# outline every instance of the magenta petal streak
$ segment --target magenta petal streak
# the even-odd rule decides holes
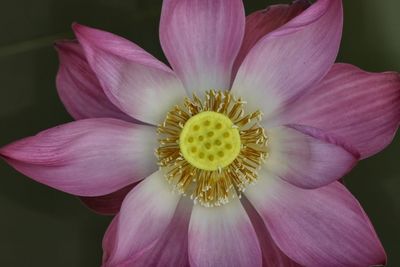
[[[254,229],[242,205],[239,200],[235,199],[229,203],[220,207],[214,208],[207,208],[200,205],[194,205],[189,227],[189,256],[191,267],[197,267],[210,266],[229,267],[233,266],[240,267],[246,267],[250,266],[257,267],[262,267],[262,257],[259,243]]]
[[[156,267],[174,266],[175,267],[189,267],[188,250],[188,228],[191,211],[193,204],[189,199],[185,198],[180,201],[176,210],[173,218],[168,227],[161,237],[156,241],[152,247],[144,252],[137,255],[133,255],[122,264],[118,265],[118,267],[126,266],[145,267],[149,266]],[[108,230],[103,241],[103,245],[105,252],[105,256],[109,253],[113,246],[112,242],[115,242],[115,233],[116,235],[115,227],[118,222],[114,221]],[[107,256],[104,259],[104,263],[103,267],[107,267]]]
[[[136,186],[126,197],[123,203],[120,211],[116,230],[110,229],[111,235],[105,245],[107,250],[107,257],[105,261],[106,266],[125,266],[153,248],[157,242],[167,230],[169,225],[172,220],[180,198],[179,194],[172,194],[169,186],[163,176],[162,171],[157,171]]]
[[[263,219],[273,239],[280,249],[292,259],[304,266],[311,267],[331,266],[340,267],[364,267],[374,265],[385,264],[386,256],[382,246],[370,222],[358,202],[342,184],[336,182],[322,188],[311,190],[305,190],[289,184],[282,180],[264,175],[257,185],[248,188],[246,195]]]
[[[189,93],[195,92],[198,94],[210,89],[219,90],[228,90],[231,85],[231,72],[234,61],[239,51],[244,34],[245,24],[245,15],[242,0],[164,0],[163,5],[160,26],[160,39],[162,47],[168,60],[175,71],[182,81]]]
[[[183,86],[172,70],[139,47],[133,43],[123,38],[110,33],[76,24],[73,27],[76,35],[84,50],[88,61],[91,67],[96,74],[106,94],[113,103],[122,110],[134,118],[150,124],[157,124],[161,122],[169,108],[181,100],[185,93]]]
[[[305,0],[298,0],[289,5],[283,4],[274,5],[270,6],[266,9],[257,11],[251,14],[246,17],[246,23],[245,34],[240,51],[235,61],[233,71],[233,75],[236,75],[238,69],[246,56],[253,46],[261,39],[267,34],[275,30],[289,21],[310,6],[309,2]]]
[[[248,200],[244,196],[241,201],[249,217],[256,232],[260,245],[262,253],[263,261],[263,267],[301,267],[301,266],[286,256],[276,245],[266,227],[263,220]]]
[[[55,44],[59,55],[60,65],[56,81],[58,93],[65,107],[74,119],[99,118],[105,117],[116,118],[128,121],[133,121],[130,117],[114,106],[106,96],[97,78],[88,63],[81,47],[77,41],[61,41]]]
[[[400,74],[395,72],[377,73],[369,73],[349,64],[335,64],[325,78],[293,103],[281,114],[276,117],[278,123],[299,123],[316,127],[343,138],[346,142],[354,146],[360,152],[362,159],[374,155],[390,144],[398,128],[400,121]]]
[[[42,132],[34,136],[17,141],[0,149],[0,155],[13,167],[24,174],[42,183],[68,193],[81,196],[98,196],[111,193],[145,177],[158,168],[151,147],[156,147],[156,138],[153,127],[138,125],[114,119],[86,119],[58,126]]]
[[[349,146],[339,139],[320,130],[315,128],[297,125],[291,125],[284,127],[278,127],[268,130],[268,135],[271,141],[269,147],[269,157],[266,162],[264,168],[270,172],[291,183],[302,188],[317,188],[328,184],[341,178],[355,166],[358,161],[359,155],[357,151]]]
[[[81,201],[90,209],[95,212],[102,215],[113,215],[117,214],[120,210],[123,201],[126,196],[138,183],[134,183],[112,193],[106,195],[94,197],[80,197]]]
[[[338,0],[320,0],[283,26],[263,37],[250,51],[240,67],[232,88],[232,93],[245,97],[250,109],[261,109],[265,115],[263,119],[267,119],[300,94],[322,79],[329,70],[336,59],[341,37],[343,19],[342,2]]]

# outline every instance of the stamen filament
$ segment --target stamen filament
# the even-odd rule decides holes
[[[158,128],[158,132],[161,137],[159,141],[160,146],[156,151],[160,166],[165,169],[165,176],[168,182],[172,184],[174,189],[183,195],[189,195],[193,201],[207,207],[219,206],[227,203],[236,195],[240,196],[248,184],[254,183],[257,179],[257,171],[268,156],[267,137],[264,130],[259,123],[263,114],[259,110],[245,115],[244,105],[247,103],[240,98],[234,98],[230,92],[209,90],[206,94],[203,102],[198,96],[193,95],[192,99],[186,98],[182,106],[174,106],[167,115],[165,120]],[[216,112],[225,116],[232,121],[232,129],[237,129],[240,136],[241,147],[238,154],[231,163],[225,166],[218,165],[215,169],[211,170],[199,168],[188,162],[181,150],[180,143],[184,140],[180,140],[182,131],[189,119],[203,112]],[[221,147],[220,156],[225,155]],[[230,147],[223,148],[229,151]]]

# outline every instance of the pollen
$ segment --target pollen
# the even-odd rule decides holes
[[[174,190],[186,196],[190,196],[193,201],[207,207],[219,206],[228,203],[232,198],[239,197],[249,184],[256,182],[258,176],[257,171],[268,156],[268,139],[264,129],[260,124],[262,113],[257,111],[246,113],[245,108],[246,102],[239,98],[235,98],[229,91],[216,91],[212,90],[205,93],[203,98],[194,95],[184,100],[182,105],[176,105],[169,111],[163,123],[158,126],[159,142],[159,147],[156,151],[160,167],[164,170],[165,176]]]
[[[241,147],[240,134],[238,128],[234,126],[233,122],[225,115],[212,111],[205,111],[194,116],[189,119],[184,126],[181,132],[179,140],[180,149],[183,156],[191,165],[199,169],[207,171],[216,171],[219,169],[224,168],[231,164],[240,152]]]

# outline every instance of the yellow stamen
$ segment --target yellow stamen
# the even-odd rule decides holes
[[[257,170],[268,155],[267,148],[267,137],[263,128],[259,124],[262,114],[259,110],[245,115],[244,107],[246,103],[241,99],[236,99],[228,92],[212,91],[206,92],[204,100],[194,95],[192,99],[186,98],[182,106],[174,106],[166,117],[162,125],[158,127],[160,145],[156,152],[161,167],[165,169],[166,178],[177,191],[185,195],[189,194],[193,200],[207,207],[218,206],[228,203],[230,199],[241,193],[247,185],[257,180]]]

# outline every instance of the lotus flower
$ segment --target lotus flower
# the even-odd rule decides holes
[[[390,143],[399,125],[400,113],[400,77],[398,73],[367,73],[349,64],[334,64],[339,47],[342,29],[342,2],[338,0],[320,0],[310,6],[307,1],[296,1],[291,5],[278,5],[252,14],[245,18],[242,0],[164,0],[160,26],[161,45],[172,68],[162,63],[131,42],[113,34],[76,24],[72,27],[78,40],[57,43],[61,64],[57,79],[58,92],[67,109],[76,121],[53,128],[3,147],[0,151],[3,158],[17,170],[39,182],[68,193],[83,197],[94,208],[109,214],[119,209],[119,201],[124,198],[120,211],[113,220],[104,238],[103,267],[150,266],[340,266],[362,267],[386,263],[386,255],[370,221],[358,202],[338,180],[353,168],[358,161],[376,154]]]

